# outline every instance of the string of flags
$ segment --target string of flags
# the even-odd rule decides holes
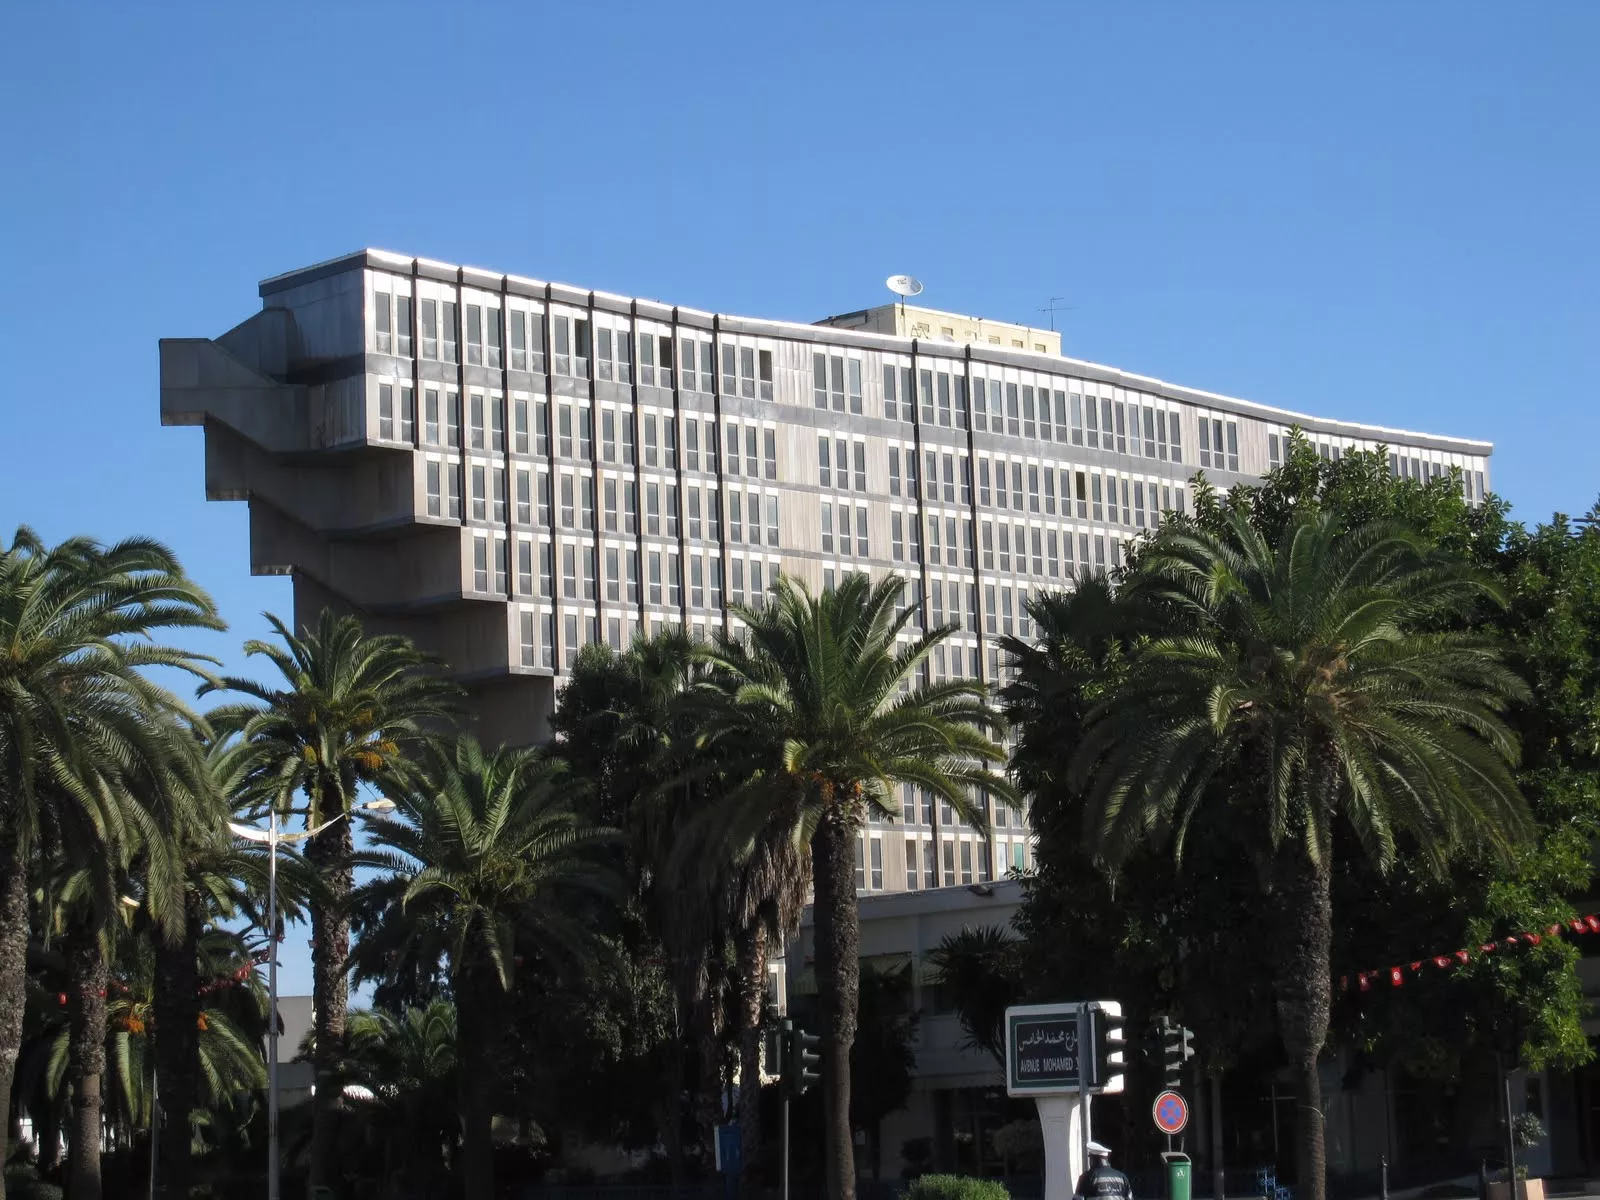
[[[1407,972],[1414,976],[1420,974],[1430,966],[1442,970],[1469,963],[1474,953],[1473,948],[1463,948],[1448,954],[1440,954],[1385,968],[1362,971],[1339,976],[1340,992],[1349,992],[1353,980],[1359,992],[1369,992],[1375,981],[1386,979],[1393,988],[1403,987]],[[1483,943],[1476,947],[1476,953],[1480,956],[1525,945],[1538,946],[1546,937],[1555,938],[1569,933],[1577,935],[1600,932],[1600,914],[1587,914],[1563,923],[1550,924],[1542,933],[1530,931]]]

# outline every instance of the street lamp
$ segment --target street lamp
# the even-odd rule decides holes
[[[313,828],[298,832],[286,833],[279,830],[277,808],[269,810],[269,824],[266,830],[231,822],[228,829],[240,839],[266,844],[269,850],[268,945],[269,989],[268,1066],[269,1070],[268,1103],[268,1185],[267,1200],[279,1200],[280,1169],[278,1143],[278,1119],[279,1101],[278,1078],[277,946],[278,942],[277,855],[279,844],[308,840],[350,814],[344,811]],[[388,812],[396,807],[392,800],[382,798],[354,806],[357,811]]]

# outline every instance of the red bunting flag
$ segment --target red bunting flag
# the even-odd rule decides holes
[[[1358,983],[1360,991],[1365,992],[1370,990],[1370,972],[1361,972],[1358,976]]]
[[[1495,943],[1483,943],[1479,948],[1482,953],[1487,954],[1493,952],[1496,947]]]
[[[1390,967],[1390,979],[1392,986],[1397,987],[1402,986],[1403,980],[1402,968],[1398,966]]]
[[[1559,936],[1562,930],[1561,923],[1556,923],[1549,926],[1546,931],[1547,935],[1553,937]]]
[[[1540,934],[1530,933],[1525,933],[1522,939],[1535,946],[1541,945],[1543,939]]]
[[[1435,966],[1441,969],[1449,967],[1451,963],[1451,959],[1449,956],[1441,955],[1433,958],[1433,962]]]
[[[1421,959],[1410,963],[1410,970],[1414,973],[1419,973],[1424,965]]]
[[[1591,914],[1585,917],[1584,921],[1587,926],[1589,932],[1600,932],[1600,916]]]
[[[1469,960],[1469,954],[1467,950],[1463,949],[1455,952],[1455,957],[1457,961],[1463,964],[1467,963]]]
[[[1582,919],[1575,919],[1568,923],[1572,931],[1581,934],[1587,932],[1587,927],[1585,923]]]

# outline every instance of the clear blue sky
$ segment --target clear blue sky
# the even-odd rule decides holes
[[[0,530],[29,522],[47,536],[152,534],[169,542],[221,603],[235,630],[206,645],[238,665],[237,641],[262,632],[261,610],[289,611],[288,583],[248,577],[244,506],[204,502],[200,431],[158,426],[157,337],[219,334],[255,310],[258,279],[367,245],[735,313],[804,320],[881,302],[888,273],[920,275],[930,305],[1033,323],[1049,296],[1067,296],[1061,319],[1068,354],[1301,411],[1493,440],[1492,483],[1528,522],[1587,509],[1600,492],[1600,420],[1591,361],[1599,340],[1600,4],[903,4],[646,4],[20,5],[8,12],[0,62],[6,134],[0,146],[0,346],[5,352]],[[285,990],[307,985],[297,953]]]

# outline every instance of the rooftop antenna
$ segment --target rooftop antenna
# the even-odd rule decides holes
[[[904,321],[905,307],[904,301],[906,297],[919,295],[923,290],[923,283],[913,276],[905,274],[896,274],[889,277],[885,282],[886,288],[900,297],[901,320]]]
[[[1076,306],[1059,305],[1059,301],[1064,301],[1068,297],[1058,296],[1051,296],[1048,301],[1047,305],[1036,310],[1036,311],[1048,313],[1049,317],[1049,328],[1051,332],[1055,332],[1055,326],[1054,322],[1055,314],[1059,307],[1061,311],[1074,311]]]

